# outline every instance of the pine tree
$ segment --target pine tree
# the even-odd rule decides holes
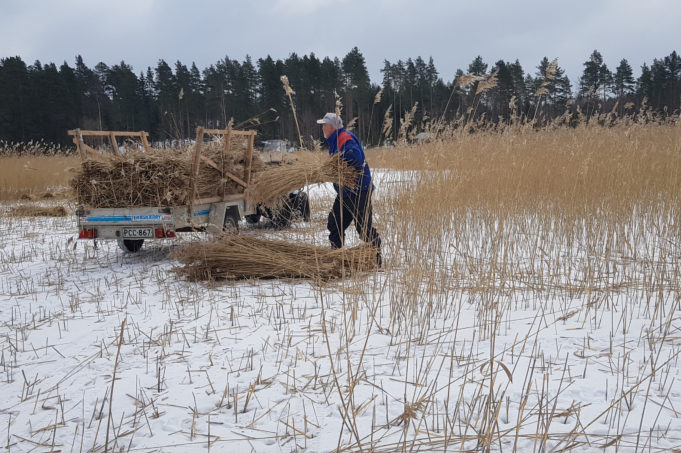
[[[233,63],[234,72],[230,74],[232,80],[233,92],[233,107],[232,114],[236,124],[241,124],[253,117],[256,113],[255,109],[257,94],[258,75],[250,57],[247,55],[245,60],[241,63],[234,61]]]
[[[607,66],[603,61],[602,55],[595,49],[589,59],[584,64],[583,76],[580,79],[580,88],[579,92],[580,96],[585,98],[589,101],[597,99],[602,95],[604,103],[607,99],[607,93],[613,80],[612,75]]]
[[[190,118],[193,114],[192,109],[192,103],[193,91],[191,79],[191,74],[187,66],[179,61],[175,62],[175,88],[177,91],[177,123],[181,137],[188,137],[192,135],[193,131],[192,122]]]
[[[616,94],[620,99],[627,95],[633,93],[635,86],[635,80],[633,76],[633,72],[631,67],[626,59],[622,59],[616,70],[614,77],[614,89]]]
[[[670,111],[675,111],[681,107],[681,57],[674,50],[670,55],[664,58],[664,64],[666,69],[668,82],[667,91],[665,94],[665,103],[669,108]]]
[[[111,122],[109,127],[116,130],[138,130],[136,121],[142,113],[139,109],[140,105],[137,101],[138,89],[139,80],[133,71],[132,67],[121,60],[120,65],[115,65],[109,68],[106,73],[106,82],[105,87],[111,100]]]
[[[506,119],[510,118],[512,111],[510,106],[511,100],[515,95],[516,97],[513,76],[510,70],[509,65],[502,60],[498,60],[493,70],[497,71],[497,78],[498,82],[491,98],[491,116],[496,118],[500,116]]]
[[[642,99],[647,98],[648,102],[652,96],[653,85],[652,80],[652,74],[650,69],[646,63],[644,63],[641,68],[641,74],[637,81],[637,89],[636,87],[637,95]]]
[[[106,96],[102,82],[96,75],[93,70],[86,66],[81,56],[77,55],[74,73],[79,86],[80,95],[81,115],[78,122],[78,126],[84,129],[103,130],[102,115],[102,105],[105,101]]]
[[[52,142],[63,143],[67,141],[66,130],[73,126],[69,123],[68,116],[63,107],[68,100],[67,88],[62,82],[58,69],[54,63],[50,63],[43,65],[37,60],[28,70],[31,89],[28,95],[29,112],[27,126],[27,139],[42,139]]]
[[[408,94],[408,105],[413,106],[416,100],[414,97],[414,89],[417,82],[417,76],[416,67],[414,63],[410,57],[406,63],[406,67],[405,80],[406,90]]]
[[[19,56],[0,59],[0,139],[15,141],[22,141],[27,139],[28,133],[27,127],[28,115],[28,101],[29,81],[28,68]]]
[[[382,113],[379,118],[383,117],[388,108],[392,107],[393,112],[394,112],[398,94],[396,88],[396,68],[388,60],[384,60],[384,64],[381,70],[383,74],[382,87],[383,87],[382,104],[383,106]],[[391,131],[394,133],[397,129],[395,125],[395,114],[392,117]],[[393,135],[386,137],[381,137],[381,134],[375,134],[381,139],[393,140]]]
[[[427,86],[429,91],[428,95],[429,103],[429,109],[432,117],[439,116],[440,112],[435,112],[434,101],[434,94],[436,86],[439,80],[438,76],[438,72],[435,66],[433,59],[431,55],[426,70],[426,74]]]
[[[477,56],[469,66],[468,69],[468,73],[480,76],[486,74],[488,66],[483,60],[481,56]]]
[[[519,61],[517,58],[513,64],[507,64],[513,83],[513,92],[516,97],[515,103],[515,107],[518,113],[529,111],[529,107],[530,97],[528,93],[528,87],[525,82],[525,76],[524,71]]]
[[[652,85],[651,100],[651,105],[658,110],[662,110],[666,105],[665,95],[671,84],[670,75],[662,59],[654,59],[651,67]]]
[[[150,84],[147,79],[151,68],[147,68],[147,73],[140,72],[136,89],[136,97],[135,101],[136,109],[139,113],[137,124],[137,129],[147,131],[151,133],[155,136],[156,132],[153,109],[153,93],[148,88]]]
[[[260,102],[260,108],[263,112],[268,109],[274,109],[274,114],[277,119],[284,111],[284,93],[281,86],[280,76],[284,74],[283,64],[280,59],[275,62],[269,55],[264,59],[258,59],[258,73],[260,81],[258,95]],[[281,138],[281,121],[274,121],[272,120],[265,123],[264,127],[265,133],[268,137],[277,138]]]
[[[80,89],[79,83],[74,70],[65,62],[59,67],[59,74],[61,81],[61,83],[65,90],[65,97],[63,101],[63,109],[65,113],[65,122],[68,128],[78,127],[82,116]]]
[[[369,76],[364,57],[356,46],[342,59],[342,67],[345,78],[345,112],[344,116],[346,122],[351,121],[355,116],[359,117],[357,130],[360,135],[365,135],[365,130],[369,116],[369,111],[371,100],[370,88],[371,88]]]
[[[160,118],[160,133],[162,138],[185,138],[182,135],[178,125],[178,117],[177,104],[179,92],[180,91],[177,87],[175,77],[170,67],[163,59],[159,60],[155,69],[154,88],[156,92],[157,106]]]
[[[550,62],[545,56],[537,67],[534,90],[536,94],[544,93],[544,101],[547,106],[546,113],[549,119],[554,118],[559,115],[565,110],[568,100],[572,97],[570,79],[565,75],[565,71],[557,64],[557,60]]]

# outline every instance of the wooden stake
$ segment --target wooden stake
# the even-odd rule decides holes
[[[144,131],[141,131],[140,134],[141,141],[144,148],[146,152],[150,152],[151,151],[150,146],[148,142],[148,133]]]
[[[74,136],[74,141],[81,156],[81,161],[86,161],[87,159],[87,154],[85,149],[85,145],[83,139],[82,133],[80,129],[76,129]]]
[[[200,166],[201,148],[204,135],[204,131],[203,127],[199,126],[197,130],[196,140],[194,154],[192,165],[191,182],[190,186],[191,190],[190,198],[190,206],[192,205],[194,200],[196,196],[196,184],[198,177]]]
[[[231,150],[231,124],[226,130],[224,137],[224,151],[222,157],[222,163],[221,174],[224,178],[226,172],[225,167],[225,157],[228,156]],[[225,193],[225,187],[223,182],[221,190],[221,196],[224,197]]]
[[[112,150],[114,154],[115,155],[119,154],[119,148],[117,143],[116,136],[114,132],[111,132],[109,136],[111,143]]]
[[[247,164],[244,175],[244,179],[249,185],[251,180],[252,161],[255,135],[255,131],[250,131],[252,132],[249,138]]]

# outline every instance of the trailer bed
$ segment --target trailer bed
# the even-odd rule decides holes
[[[177,232],[198,231],[219,232],[223,230],[229,221],[235,224],[245,215],[253,214],[254,210],[242,196],[231,200],[218,201],[188,206],[120,208],[80,208],[76,212],[79,235],[80,239],[101,239],[105,240],[118,239],[170,239],[175,238]]]

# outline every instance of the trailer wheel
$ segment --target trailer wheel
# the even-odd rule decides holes
[[[290,195],[291,200],[296,214],[297,215],[303,218],[303,220],[307,222],[310,221],[310,208],[308,196],[305,192],[300,191],[300,192]]]
[[[128,253],[135,253],[139,251],[144,243],[144,239],[119,239],[117,242],[120,249]]]
[[[255,224],[259,222],[261,218],[261,214],[257,213],[256,214],[252,214],[248,215],[245,216],[246,221],[250,224]]]
[[[239,230],[238,225],[239,216],[238,212],[234,209],[229,209],[226,213],[223,226],[223,232],[227,234],[232,235],[238,234]]]
[[[289,226],[292,220],[294,214],[293,209],[289,201],[283,201],[281,206],[277,208],[272,210],[272,214],[270,218],[272,223],[275,228],[284,228]]]

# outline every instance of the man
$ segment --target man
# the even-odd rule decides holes
[[[329,155],[340,153],[340,157],[356,169],[359,173],[356,188],[343,187],[340,191],[338,185],[334,184],[337,195],[328,218],[329,239],[333,248],[341,248],[344,243],[344,234],[350,223],[354,221],[356,230],[362,240],[380,249],[377,258],[379,266],[382,260],[380,255],[381,239],[372,224],[372,210],[371,199],[373,188],[370,168],[366,162],[363,148],[358,138],[350,132],[344,129],[341,118],[334,113],[327,113],[324,117],[316,122],[322,125],[323,134],[329,145]]]

